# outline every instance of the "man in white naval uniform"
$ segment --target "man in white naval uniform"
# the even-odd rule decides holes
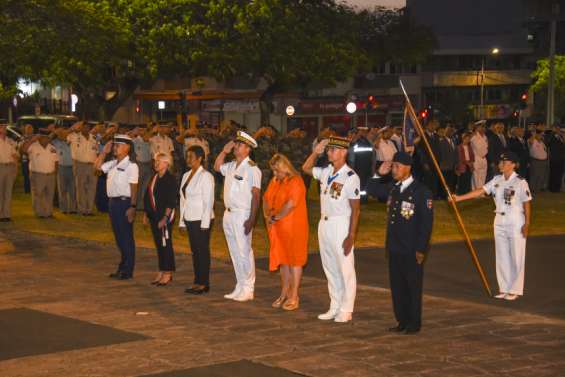
[[[525,267],[526,239],[529,231],[532,198],[527,181],[515,172],[519,158],[514,152],[505,152],[500,156],[499,169],[502,174],[496,176],[481,188],[461,196],[454,196],[454,201],[461,201],[487,195],[492,195],[496,205],[494,227],[497,277],[500,293],[496,298],[503,298],[507,300],[514,300],[523,294]]]
[[[487,159],[488,149],[488,139],[485,133],[485,125],[486,121],[480,121],[475,123],[476,127],[475,132],[471,139],[471,145],[475,158],[473,165],[472,182],[472,189],[478,189],[485,185],[488,167]]]
[[[225,209],[223,220],[223,229],[234,268],[237,282],[235,289],[223,297],[242,302],[252,300],[254,296],[255,272],[255,264],[252,246],[252,230],[255,224],[260,201],[261,177],[261,171],[249,157],[251,150],[257,147],[257,142],[249,135],[242,131],[238,131],[236,140],[228,142],[215,160],[214,169],[225,177],[223,196]],[[226,156],[233,150],[235,161],[224,163]]]
[[[351,320],[354,307],[356,292],[356,276],[354,264],[354,242],[357,229],[360,211],[360,179],[346,163],[347,152],[350,143],[348,139],[337,137],[332,137],[318,143],[313,152],[304,163],[302,168],[305,173],[311,175],[320,182],[320,195],[321,217],[318,229],[319,246],[322,263],[327,280],[330,299],[330,307],[327,312],[318,316],[319,320],[332,320],[343,323]],[[323,154],[327,145],[328,160],[331,164],[326,167],[313,167],[319,155]]]

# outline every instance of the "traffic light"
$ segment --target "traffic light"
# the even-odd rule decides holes
[[[427,108],[423,110],[422,110],[420,114],[421,118],[426,119],[428,117],[429,113]]]
[[[378,107],[378,103],[375,96],[370,94],[370,95],[367,96],[367,109],[375,109]]]
[[[523,92],[520,98],[520,109],[526,109],[528,105],[527,100],[528,102],[528,94],[527,92]]]

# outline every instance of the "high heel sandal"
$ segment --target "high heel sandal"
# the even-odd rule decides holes
[[[286,297],[280,296],[279,298],[272,303],[272,307],[275,308],[281,308],[286,299]]]
[[[173,277],[174,276],[170,275],[168,280],[165,282],[160,281],[155,285],[160,286],[165,286],[172,282],[173,281]]]
[[[282,310],[291,311],[295,310],[299,308],[299,298],[297,297],[295,301],[286,301],[282,307],[284,309]]]

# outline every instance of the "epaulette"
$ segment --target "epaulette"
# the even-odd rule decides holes
[[[351,170],[346,174],[349,176],[351,176],[355,174],[356,173],[352,170]]]
[[[256,164],[253,160],[248,160],[248,164],[253,167],[257,165]]]
[[[518,178],[522,180],[526,180],[526,178],[520,175],[517,175]]]

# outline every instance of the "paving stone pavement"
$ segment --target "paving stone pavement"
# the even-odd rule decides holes
[[[389,292],[384,289],[359,286],[353,323],[343,325],[318,321],[315,316],[325,310],[328,304],[326,281],[305,277],[301,293],[301,308],[295,313],[272,309],[270,304],[278,295],[278,275],[257,270],[256,298],[253,302],[239,303],[223,299],[223,295],[233,289],[234,279],[231,265],[213,260],[211,293],[202,297],[188,296],[182,292],[191,283],[192,273],[190,255],[177,255],[178,270],[172,286],[154,287],[149,285],[157,265],[153,250],[138,250],[135,280],[122,282],[108,279],[107,274],[113,270],[118,256],[114,246],[78,240],[36,236],[21,232],[0,230],[0,310],[24,307],[73,318],[144,335],[150,339],[105,346],[0,361],[0,377],[110,376],[130,377],[247,359],[309,376],[514,376],[565,376],[565,320],[476,303],[424,296],[424,330],[417,336],[394,335],[385,331],[393,322]]]

